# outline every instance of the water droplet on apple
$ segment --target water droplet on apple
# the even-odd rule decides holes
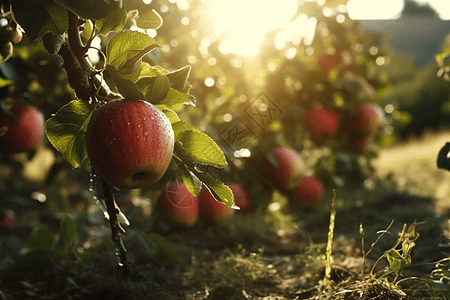
[[[130,122],[127,122],[127,125],[130,125]]]
[[[140,125],[137,125],[138,128],[140,128]]]
[[[145,121],[146,119],[144,116],[143,120]]]
[[[145,132],[143,133],[145,137],[146,137],[150,134],[147,132]]]
[[[151,120],[154,120],[154,117],[151,117]]]

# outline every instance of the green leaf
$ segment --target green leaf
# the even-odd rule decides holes
[[[76,225],[72,219],[67,215],[64,220],[61,221],[60,226],[60,235],[57,243],[55,249],[57,255],[62,256],[68,255],[72,253],[75,248],[76,238]]]
[[[150,51],[159,46],[150,36],[144,33],[135,31],[126,31],[115,34],[109,41],[107,47],[107,63],[113,66],[121,73],[126,74],[130,74],[139,69],[140,67],[141,58]]]
[[[182,104],[195,106],[196,104],[196,98],[191,95],[183,93],[172,88],[171,89],[170,87],[169,92],[167,95],[159,104],[163,104],[167,106],[173,106],[178,104]]]
[[[145,94],[148,101],[154,104],[158,104],[159,103],[164,99],[165,99],[169,92],[170,87],[170,83],[168,79],[165,75],[160,75],[156,77],[155,82],[151,85],[148,86]]]
[[[167,71],[163,68],[160,66],[152,66],[149,64],[145,62],[144,61],[141,65],[140,73],[139,75],[139,79],[145,80],[147,78],[157,77],[159,75],[163,75],[167,73]]]
[[[161,16],[153,9],[151,10],[145,10],[145,12],[139,14],[139,18],[136,21],[137,26],[140,28],[145,29],[157,29],[161,27],[163,23],[163,20]]]
[[[98,21],[95,22],[95,26],[97,30],[98,34],[108,34],[109,32],[121,30],[124,26],[126,22],[127,18],[127,12],[125,7],[124,5],[121,9],[117,9],[113,11],[107,16]]]
[[[94,109],[94,105],[88,104],[87,102],[79,100],[74,100],[64,106],[52,117],[46,121],[45,125],[47,137],[51,143],[63,156],[71,165],[74,169],[80,167],[82,162],[87,158],[87,153],[85,139],[85,135],[90,118]]]
[[[30,38],[32,40],[39,38],[49,31],[55,34],[61,34],[68,30],[68,14],[66,8],[58,4],[52,0],[11,0],[11,7],[14,20],[22,27]]]
[[[404,259],[396,249],[391,249],[385,252],[386,256],[392,270],[397,274],[399,274],[403,269],[406,264]]]
[[[167,76],[171,84],[171,87],[179,91],[183,91],[186,87],[188,79],[190,74],[191,67],[192,66],[188,65],[184,67],[174,71],[169,72],[166,76]]]
[[[163,108],[162,110],[168,118],[171,124],[174,131],[175,138],[177,139],[181,136],[179,135],[190,128],[187,127],[185,122],[181,121],[176,112],[172,110],[167,108]]]
[[[179,135],[179,139],[177,139],[177,142],[181,143],[181,147],[184,152],[195,160],[199,164],[209,165],[220,168],[225,167],[227,163],[226,159],[222,151],[212,138],[202,132],[192,129],[188,129]]]
[[[174,158],[175,160],[179,169],[181,178],[182,178],[183,182],[190,193],[195,196],[198,196],[202,188],[202,183],[193,172],[189,171],[189,170],[185,164],[179,159],[175,157]]]
[[[174,132],[175,138],[178,139],[180,138],[181,134],[190,129],[187,127],[185,122],[181,121],[173,124],[172,123],[172,128]]]
[[[238,209],[234,202],[234,197],[232,192],[229,187],[219,180],[213,177],[208,173],[201,173],[195,172],[195,174],[205,185],[217,201],[218,201],[228,206],[233,208]]]
[[[54,234],[47,229],[42,227],[35,227],[32,232],[32,233],[27,242],[27,247],[33,250],[43,251],[50,252],[56,240],[56,238]]]
[[[166,108],[162,109],[163,112],[169,120],[171,124],[174,124],[181,121],[176,112],[170,109]]]
[[[120,9],[121,1],[95,0],[54,0],[64,6],[71,11],[79,16],[83,19],[100,20],[113,13],[115,10]],[[17,1],[23,1],[19,0]]]
[[[110,74],[111,75],[116,86],[119,92],[124,98],[129,99],[141,100],[145,100],[145,96],[144,95],[133,81],[127,78],[125,78],[116,70],[114,66],[110,65],[106,65],[106,69]]]

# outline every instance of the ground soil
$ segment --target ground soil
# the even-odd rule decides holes
[[[278,204],[267,211],[261,208],[235,214],[228,222],[211,225],[201,221],[191,229],[176,228],[155,217],[150,206],[152,195],[133,196],[137,207],[123,207],[131,223],[123,239],[131,262],[131,273],[127,280],[120,278],[111,240],[109,227],[89,199],[80,191],[87,188],[76,173],[69,176],[66,194],[59,192],[57,198],[67,198],[65,208],[77,224],[77,255],[63,258],[51,257],[36,269],[31,261],[28,268],[23,268],[18,272],[3,274],[0,280],[0,299],[218,299],[256,299],[273,300],[296,299],[446,299],[445,293],[431,294],[429,282],[425,280],[436,268],[435,262],[448,256],[448,250],[438,243],[448,235],[450,173],[436,168],[436,157],[440,149],[450,138],[450,132],[426,134],[423,138],[382,150],[375,162],[377,173],[364,188],[337,189],[336,213],[330,283],[325,282],[325,259],[332,192],[328,192],[321,206],[288,205],[285,198],[279,195]],[[8,245],[8,255],[0,265],[0,270],[23,254],[24,246],[33,228],[41,225],[56,233],[63,214],[56,214],[62,202],[56,208],[38,204],[20,215],[17,228],[1,228],[0,237]],[[415,222],[423,222],[415,229],[420,235],[411,254],[412,264],[399,275],[392,274],[381,280],[382,269],[388,266],[386,258],[378,259],[395,244],[404,225],[411,226]],[[10,202],[24,200],[35,187],[17,184],[22,191],[21,195],[7,195]],[[387,228],[387,233],[374,243]],[[362,240],[361,227],[364,233],[364,246]]]

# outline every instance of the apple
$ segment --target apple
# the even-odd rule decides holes
[[[369,136],[350,136],[347,142],[347,147],[348,149],[357,153],[363,153],[369,143]]]
[[[328,73],[329,72],[337,67],[342,64],[343,59],[340,55],[336,54],[335,54],[324,53],[319,56],[318,61],[319,66],[323,71]]]
[[[241,186],[235,183],[232,183],[228,184],[228,185],[231,190],[232,190],[234,197],[235,204],[239,207],[241,211],[243,211],[247,210],[250,206],[250,199],[248,194],[244,187]]]
[[[384,122],[384,113],[381,107],[375,104],[363,104],[358,106],[357,111],[357,116],[350,120],[350,128],[352,134],[359,136],[367,136],[375,132],[378,128],[382,126]]]
[[[89,158],[93,167],[102,178],[116,188],[132,189],[139,188],[153,184],[163,176],[169,165],[173,154],[175,138],[170,122],[163,112],[148,102],[139,100],[115,100],[103,105],[93,113],[86,132],[86,147]]]
[[[159,207],[162,214],[166,219],[176,224],[182,225],[186,227],[192,227],[197,221],[199,217],[199,203],[197,198],[189,192],[184,183],[172,182],[164,186],[163,191],[159,199]]]
[[[292,192],[292,200],[299,202],[304,202],[312,204],[318,204],[322,198],[324,193],[324,187],[322,181],[314,175],[309,176],[305,176],[301,179],[299,183]]]
[[[303,174],[305,168],[303,160],[296,150],[289,147],[279,147],[273,149],[263,162],[261,166],[263,174],[270,178],[274,185],[282,189],[289,189],[295,186],[295,185]]]
[[[7,208],[0,216],[0,226],[5,227],[13,227],[15,226],[16,218],[15,212]]]
[[[223,221],[231,218],[234,214],[235,210],[224,204],[216,200],[209,190],[204,185],[198,196],[198,198],[200,209],[200,214],[204,220],[210,223],[215,223]]]
[[[44,118],[42,114],[35,106],[27,104],[14,104],[10,112],[17,117],[17,122],[10,116],[4,113],[5,112],[0,113],[0,127],[6,126],[7,130],[5,134],[0,137],[0,141],[4,148],[10,153],[26,151],[35,149],[44,136]]]
[[[325,107],[320,108],[312,107],[308,112],[306,116],[304,125],[307,130],[311,132],[310,139],[319,144],[325,142],[334,138],[338,132],[339,122],[338,118],[336,113],[330,109]]]

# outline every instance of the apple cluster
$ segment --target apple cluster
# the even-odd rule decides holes
[[[234,215],[235,210],[226,205],[215,200],[209,189],[203,186],[197,197],[191,194],[183,182],[170,182],[164,186],[163,190],[159,198],[158,205],[159,210],[163,218],[173,224],[188,227],[194,226],[201,217],[207,224],[213,224],[228,220]],[[233,193],[236,205],[243,211],[247,210],[250,205],[250,199],[246,190],[242,186],[230,182],[229,186]]]
[[[356,107],[356,112],[348,115],[346,119],[340,120],[337,113],[333,109],[325,107],[314,107],[309,110],[306,115],[304,126],[310,133],[310,139],[319,145],[326,143],[336,138],[339,132],[345,132],[344,140],[346,149],[358,153],[363,153],[370,141],[370,138],[384,125],[384,113],[379,105],[371,103],[363,104]]]
[[[3,149],[10,153],[14,153],[34,150],[42,140],[44,136],[44,116],[35,106],[28,104],[20,104],[18,103],[13,105],[11,109],[7,110],[5,109],[0,112],[0,128],[6,131],[4,135],[0,136],[0,144]]]
[[[262,173],[271,180],[275,187],[289,195],[289,199],[295,202],[299,202],[313,204],[318,204],[322,199],[324,192],[324,186],[321,180],[315,175],[305,175],[306,168],[303,160],[300,154],[295,149],[288,147],[279,147],[273,149],[266,157],[261,166]]]

